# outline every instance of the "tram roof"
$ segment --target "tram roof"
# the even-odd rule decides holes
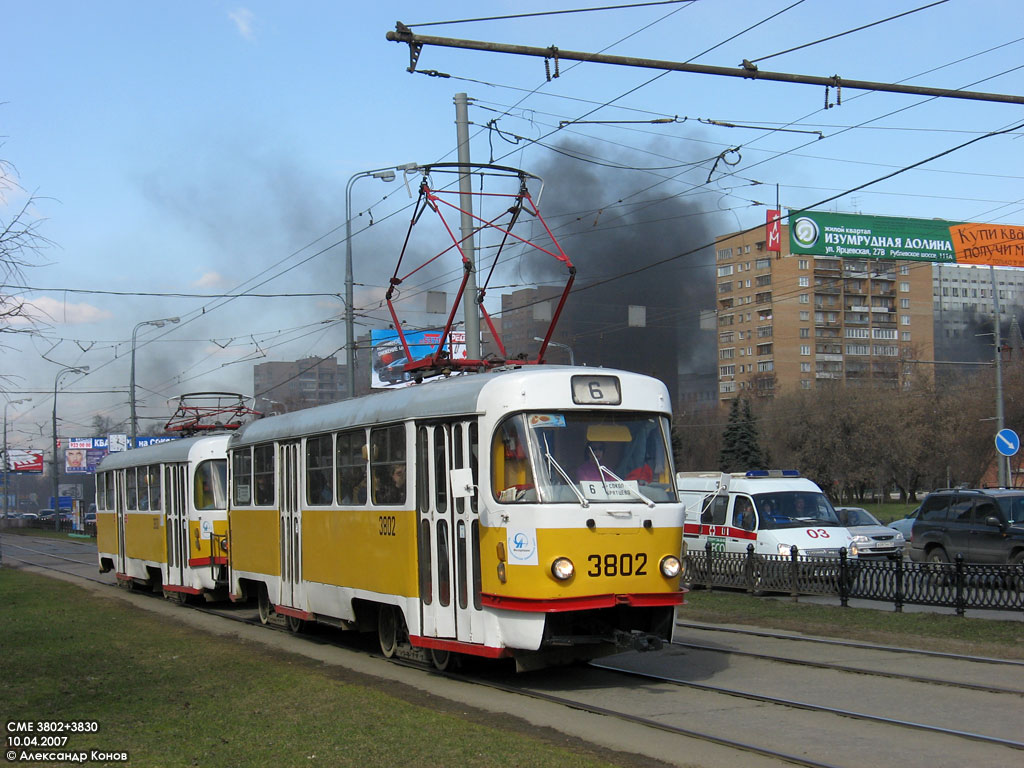
[[[638,377],[642,375],[613,369],[598,369],[567,366],[528,366],[457,376],[377,393],[249,422],[231,437],[230,446],[234,447],[279,439],[295,438],[336,429],[398,422],[407,419],[448,418],[482,413],[480,394],[489,386],[504,382],[506,386],[514,387],[525,379],[562,373],[582,372],[607,374],[622,377]]]
[[[177,462],[186,461],[195,447],[212,440],[219,440],[226,444],[229,432],[221,432],[216,434],[206,434],[188,438],[176,439],[135,449],[108,454],[98,465],[97,470],[102,471],[167,462]]]

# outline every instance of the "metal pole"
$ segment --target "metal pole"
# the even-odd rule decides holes
[[[168,322],[176,324],[181,320],[178,316],[170,318],[144,321],[136,325],[133,330],[131,352],[130,393],[130,417],[131,437],[129,449],[135,449],[137,434],[136,399],[135,395],[136,387],[136,338],[139,328],[146,326],[162,327]]]
[[[7,417],[7,409],[10,405],[30,402],[32,398],[25,398],[4,403],[4,417],[3,454],[3,459],[4,463],[3,474],[3,484],[4,488],[3,511],[4,519],[8,517],[9,481],[9,473]]]
[[[997,433],[1004,428],[1004,414],[1002,376],[1001,325],[1000,310],[997,284],[994,266],[990,264],[990,271],[993,295],[994,327],[995,355],[996,390],[996,411]],[[1008,460],[998,453],[998,481],[999,487],[1007,487],[1007,466]]]
[[[466,351],[469,360],[481,360],[479,313],[477,309],[477,295],[474,235],[475,228],[472,216],[472,178],[467,168],[460,174],[459,183],[460,195],[462,249],[468,263],[469,274],[463,298],[465,322]],[[466,93],[456,93],[455,97],[458,158],[458,162],[467,166],[471,162],[470,157],[468,110],[468,99]]]
[[[75,367],[69,366],[61,369],[57,374],[54,381],[52,425],[53,442],[52,446],[53,454],[53,474],[52,481],[54,520],[55,530],[59,532],[60,526],[59,499],[59,467],[57,445],[57,398],[58,384],[61,377],[67,372],[84,373],[90,370],[88,366]]]
[[[395,177],[395,171],[412,171],[420,167],[415,163],[405,163],[407,164],[357,172],[349,178],[346,188],[346,259],[345,282],[346,364],[347,398],[355,397],[355,347],[354,324],[354,295],[351,215],[351,191],[354,184],[359,178],[372,177],[391,182]]]
[[[759,70],[755,63],[733,67],[708,66],[691,63],[575,51],[551,47],[545,48],[413,34],[404,24],[399,23],[398,28],[385,34],[389,41],[409,44],[412,50],[426,45],[520,55],[559,60],[567,60],[713,75],[755,80],[765,80],[839,88],[909,94],[935,97],[986,101],[1003,103],[1024,104],[1024,96],[981,92],[857,80],[830,76],[812,76]],[[416,71],[413,64],[408,71]]]
[[[548,346],[565,349],[568,353],[570,366],[575,366],[574,355],[572,347],[566,344],[553,341],[549,341]],[[534,341],[542,342],[545,340],[540,337],[534,337]]]

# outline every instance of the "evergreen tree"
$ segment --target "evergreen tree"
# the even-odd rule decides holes
[[[729,417],[723,436],[719,464],[720,472],[740,472],[764,468],[764,456],[761,450],[755,420],[752,414],[748,399],[738,398],[732,401]]]

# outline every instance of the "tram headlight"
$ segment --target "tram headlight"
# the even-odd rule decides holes
[[[574,574],[575,570],[574,565],[570,559],[565,557],[560,557],[555,559],[551,566],[552,575],[558,580],[565,581],[571,578]]]
[[[681,561],[675,556],[669,555],[662,558],[660,565],[660,569],[663,575],[667,578],[675,578],[681,573]]]

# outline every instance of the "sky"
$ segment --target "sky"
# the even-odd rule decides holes
[[[417,68],[449,77],[409,73],[409,46],[385,39],[399,20],[419,34],[738,68],[747,59],[764,71],[1006,94],[1024,95],[1024,9],[1018,0],[861,0],[702,0],[507,19],[473,19],[599,7],[584,3],[499,2],[481,3],[164,2],[4,2],[4,77],[0,92],[0,158],[5,164],[0,219],[6,225],[21,209],[48,243],[0,291],[28,302],[35,321],[3,327],[0,389],[6,400],[33,399],[7,408],[11,447],[48,447],[55,380],[65,366],[89,366],[89,373],[59,376],[60,434],[90,437],[94,417],[127,420],[132,336],[136,331],[137,403],[143,429],[170,416],[167,401],[187,391],[232,391],[251,395],[254,363],[346,354],[344,314],[346,189],[352,209],[356,333],[387,327],[390,318],[380,304],[402,248],[420,176],[399,172],[392,183],[359,174],[376,169],[456,160],[454,94],[468,93],[472,160],[522,168],[545,179],[539,207],[578,269],[577,285],[616,276],[617,264],[604,257],[588,271],[588,241],[626,220],[641,244],[644,211],[668,200],[680,202],[669,224],[684,242],[758,225],[778,197],[783,208],[1017,224],[1024,222],[1022,130],[1000,133],[1024,120],[1021,105],[842,89],[558,60],[494,53],[424,45]],[[401,318],[415,327],[439,320],[426,312],[425,290],[454,292],[458,261],[450,252],[401,287]],[[524,254],[500,264],[487,306],[539,274]],[[445,247],[438,223],[419,220],[411,259]],[[181,321],[158,328],[139,324],[172,316]],[[627,271],[637,255],[623,250],[620,271]]]

